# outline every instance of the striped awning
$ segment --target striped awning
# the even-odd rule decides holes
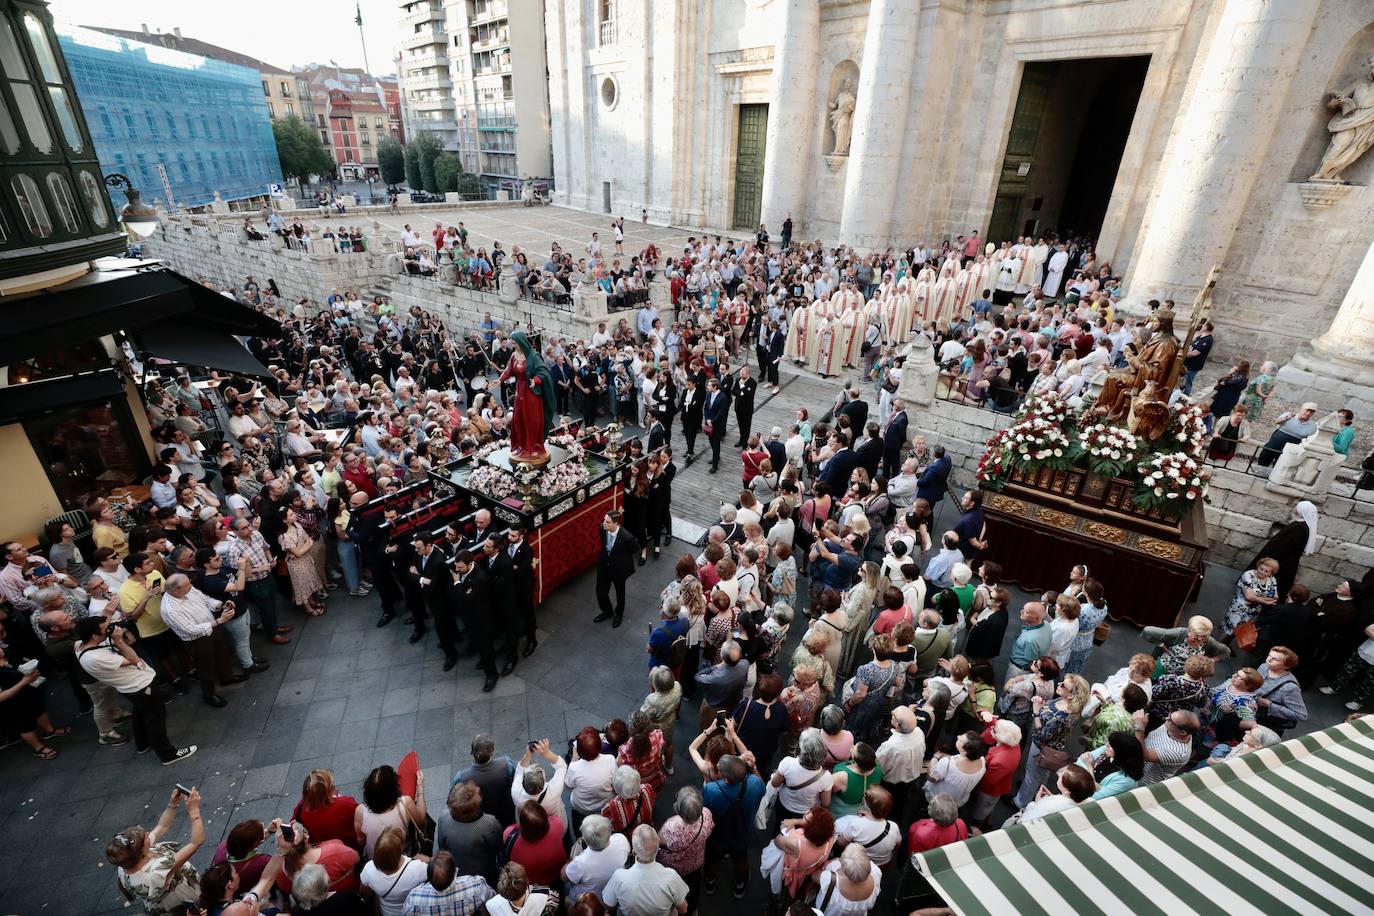
[[[1374,717],[1366,717],[1111,798],[1085,804],[1032,823],[990,833],[914,857],[933,886],[959,916],[1023,914],[1229,914],[1374,913]]]

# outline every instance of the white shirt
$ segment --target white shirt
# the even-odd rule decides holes
[[[525,768],[517,763],[511,791],[514,807],[518,810],[524,802],[533,798],[538,800],[549,816],[559,818],[567,823],[562,797],[567,769],[567,763],[560,757],[554,761],[554,775],[546,780],[544,789],[537,795],[531,795],[525,792],[522,784]]]
[[[616,907],[618,916],[665,916],[673,911],[676,905],[686,900],[688,887],[677,872],[657,862],[636,862],[633,867],[615,872],[608,882],[602,895],[602,902],[609,907]]]
[[[612,778],[617,765],[613,755],[602,753],[590,761],[577,757],[568,765],[564,780],[565,785],[571,790],[571,802],[575,811],[587,813],[600,813],[613,795]]]
[[[1021,815],[1019,823],[1023,824],[1041,819],[1051,814],[1066,810],[1076,804],[1070,797],[1060,794],[1052,794],[1042,799],[1036,799],[1026,806]]]
[[[359,877],[360,883],[371,889],[378,899],[382,916],[402,916],[406,897],[412,889],[426,883],[427,879],[427,868],[424,862],[403,856],[400,868],[397,872],[389,875],[383,873],[371,860],[364,866]]]
[[[130,694],[145,689],[153,682],[155,674],[145,661],[135,666],[126,666],[124,656],[106,644],[101,644],[96,647],[84,650],[78,645],[73,647],[83,669],[101,683],[114,688],[121,693]]]
[[[216,614],[222,603],[214,600],[192,586],[183,598],[176,598],[169,592],[164,594],[161,605],[163,622],[183,641],[189,641],[210,635],[214,630]]]
[[[1062,670],[1068,663],[1078,631],[1078,621],[1057,617],[1050,621],[1050,644],[1047,652],[1059,665]]]
[[[784,758],[777,767],[777,772],[783,776],[783,785],[779,788],[778,801],[789,812],[806,812],[819,803],[820,794],[831,789],[834,777],[828,772],[822,772],[819,778],[804,786],[814,776],[816,772],[804,769],[796,758],[790,756]]]
[[[832,884],[840,880],[839,871],[842,864],[837,860],[830,862],[818,876],[819,890],[816,900],[816,909],[824,916],[857,916],[868,913],[876,903],[881,890],[882,875],[878,862],[874,861],[870,849],[870,874],[872,881],[872,889],[870,894],[865,900],[857,901],[845,898],[836,884],[831,892]],[[819,909],[822,902],[827,903],[823,911]],[[826,901],[827,892],[829,897]]]
[[[865,847],[871,861],[876,866],[882,866],[888,863],[902,838],[900,829],[890,821],[882,821],[856,815],[848,815],[838,819],[835,824],[835,835]]]
[[[601,896],[607,883],[615,872],[623,868],[630,851],[630,842],[623,834],[613,833],[605,849],[596,851],[586,848],[566,865],[566,876],[570,884],[569,899],[576,900],[582,893],[591,892]]]
[[[895,784],[914,782],[921,774],[924,760],[925,740],[920,728],[914,728],[910,734],[902,734],[894,731],[876,750],[877,761],[882,767],[884,779]]]

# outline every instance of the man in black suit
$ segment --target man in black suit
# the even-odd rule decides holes
[[[879,424],[875,421],[870,421],[865,428],[865,436],[856,449],[855,453],[857,466],[862,467],[867,471],[870,480],[875,479],[883,456],[883,443],[880,435]]]
[[[947,481],[952,469],[952,461],[946,456],[944,447],[936,445],[931,452],[935,458],[917,482],[917,498],[926,500],[934,511],[945,497]]]
[[[646,452],[651,453],[664,446],[667,442],[667,432],[657,413],[653,411],[648,411],[648,427]]]
[[[498,680],[492,642],[492,611],[486,575],[476,563],[472,553],[465,550],[456,555],[452,570],[452,584],[451,594],[466,625],[472,642],[471,649],[479,655],[479,666],[486,674],[482,692],[492,692]]]
[[[421,600],[411,606],[416,634],[424,633],[426,614],[433,616],[440,644],[445,653],[447,668],[451,668],[456,661],[456,634],[451,613],[445,598],[445,558],[442,552],[437,550],[422,533],[411,540],[412,553],[408,570],[413,595]]]
[[[1019,334],[1013,334],[1009,342],[1010,350],[1007,360],[1007,367],[1011,373],[1011,383],[1019,391],[1023,392],[1028,389],[1033,379],[1034,374],[1028,369],[1028,356]]]
[[[515,587],[511,557],[504,549],[504,540],[493,536],[483,542],[479,559],[480,568],[486,574],[490,604],[505,620],[504,632],[507,661],[501,672],[502,676],[507,676],[513,672],[516,662],[516,650],[520,628],[518,615],[515,611]],[[500,634],[495,632],[491,635],[494,643]]]
[[[774,471],[780,474],[787,461],[785,447],[783,440],[783,429],[776,425],[771,431],[768,440],[763,444],[769,455],[769,459]]]
[[[594,622],[601,622],[613,618],[613,627],[619,627],[623,620],[626,581],[635,571],[635,561],[640,547],[633,535],[622,527],[623,516],[620,511],[614,510],[607,513],[603,520],[602,546],[598,566],[596,590],[600,613],[594,618]],[[610,600],[610,590],[613,585],[616,593],[616,602],[613,609]]]
[[[718,380],[713,378],[708,381],[708,389],[703,406],[703,420],[712,452],[711,474],[717,472],[720,459],[720,448],[725,435],[728,416],[728,399],[722,391]]]
[[[508,529],[505,553],[510,559],[510,569],[513,586],[515,612],[512,616],[512,624],[508,629],[508,664],[513,666],[515,662],[515,650],[518,636],[523,636],[527,643],[521,655],[525,658],[532,654],[537,646],[534,609],[534,596],[538,561],[525,538],[526,532],[523,523],[516,522]]]
[[[474,514],[474,528],[471,533],[464,536],[459,549],[467,550],[475,555],[480,552],[483,544],[487,539],[495,534],[492,528],[492,516],[490,511],[486,509],[479,509]]]
[[[683,392],[680,411],[682,419],[683,431],[687,446],[685,459],[689,465],[694,458],[696,440],[703,423],[704,395],[698,388],[695,376],[689,375]]]
[[[848,435],[839,429],[831,434],[831,443],[834,453],[820,473],[820,479],[828,485],[832,493],[843,494],[848,488],[852,473],[858,462],[857,456],[849,446]]]
[[[858,388],[851,388],[848,393],[848,399],[836,412],[837,417],[842,414],[849,417],[851,433],[856,436],[865,428],[869,410],[868,403],[860,398],[860,392]]]
[[[770,322],[769,358],[766,381],[773,388],[774,394],[780,390],[779,377],[779,366],[784,354],[786,339],[786,335],[777,322]]]
[[[752,423],[757,383],[751,376],[751,369],[747,365],[741,367],[736,378],[731,384],[730,398],[733,403],[738,426],[739,440],[735,445],[742,448],[748,440]]]
[[[883,476],[889,481],[899,473],[901,462],[901,451],[906,441],[908,422],[904,402],[895,398],[892,403],[892,412],[883,428],[882,436],[883,444]]]
[[[394,619],[397,606],[404,601],[404,592],[400,581],[395,575],[393,559],[396,550],[380,526],[387,520],[383,513],[364,511],[369,501],[366,493],[359,491],[350,498],[350,520],[346,529],[347,536],[357,544],[360,554],[372,573],[372,578],[383,611],[376,625],[381,628]],[[392,509],[391,513],[393,520],[398,514]]]

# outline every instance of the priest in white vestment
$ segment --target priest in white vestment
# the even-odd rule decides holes
[[[1059,243],[1053,254],[1049,257],[1046,277],[1043,286],[1043,291],[1048,298],[1058,298],[1059,293],[1069,259],[1066,247],[1063,243]]]

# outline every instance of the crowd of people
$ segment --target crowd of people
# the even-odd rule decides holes
[[[751,881],[764,882],[771,912],[868,913],[886,888],[906,912],[939,899],[906,864],[909,856],[1269,747],[1307,716],[1303,690],[1325,677],[1324,692],[1350,692],[1352,710],[1374,696],[1374,633],[1363,579],[1314,600],[1295,575],[1316,542],[1317,510],[1306,502],[1237,582],[1235,603],[1173,629],[1148,629],[1126,666],[1104,673],[1091,657],[1110,632],[1104,584],[1066,556],[1064,588],[1015,606],[985,529],[979,491],[961,495],[954,524],[938,529],[935,513],[950,495],[951,458],[912,430],[897,388],[905,328],[883,323],[882,301],[927,268],[948,275],[985,263],[978,238],[861,258],[816,244],[792,245],[785,225],[783,248],[700,238],[661,268],[655,251],[632,262],[631,273],[662,269],[671,282],[676,316],[669,329],[649,303],[585,340],[541,339],[566,425],[609,419],[644,431],[627,444],[624,511],[606,515],[596,619],[622,622],[628,574],[668,552],[673,565],[646,648],[642,704],[611,721],[501,749],[479,734],[435,817],[414,759],[372,770],[353,798],[322,768],[306,777],[299,803],[272,821],[233,824],[206,870],[190,862],[206,838],[197,791],[176,789],[156,825],[121,829],[105,849],[124,893],[155,915],[187,907],[240,916],[272,901],[293,913],[486,914],[687,914],[708,896],[743,898]],[[520,525],[498,526],[486,509],[442,532],[390,537],[391,523],[420,504],[391,499],[454,459],[507,436],[511,391],[494,380],[514,354],[506,329],[488,315],[460,341],[432,315],[333,290],[317,308],[249,278],[230,292],[283,323],[283,338],[249,342],[271,378],[221,377],[216,405],[180,373],[144,385],[158,452],[149,501],[133,510],[95,498],[89,561],[68,523],[46,532],[46,557],[8,543],[0,590],[7,604],[0,669],[0,716],[37,756],[52,760],[70,729],[47,718],[42,673],[62,674],[105,745],[128,743],[170,765],[197,753],[167,736],[165,704],[196,689],[212,709],[233,704],[231,687],[271,667],[268,646],[291,643],[294,615],[327,615],[340,591],[377,605],[379,628],[402,616],[417,644],[432,626],[450,671],[467,651],[492,689],[537,649],[530,550]],[[971,300],[930,331],[947,393],[994,400],[998,375],[1020,396],[1063,367],[1107,366],[1119,356],[1116,283],[1085,242],[1074,239],[1024,277],[1019,266],[1039,245],[1004,246],[997,270],[1019,261],[1006,296]],[[780,362],[798,357],[796,321],[833,291],[880,301],[854,349],[864,374],[827,409],[801,407],[787,428],[752,429],[759,386],[778,391]],[[689,466],[704,432],[714,474],[731,435],[743,468],[697,552],[672,556],[673,423],[681,420]],[[581,262],[557,251],[549,262],[600,282],[616,269],[615,253],[603,254],[594,236]],[[435,248],[469,252],[463,224],[434,230]],[[495,276],[505,257],[498,242],[473,254]],[[180,809],[190,816],[189,843],[169,839]],[[1233,651],[1252,664],[1218,676]]]

